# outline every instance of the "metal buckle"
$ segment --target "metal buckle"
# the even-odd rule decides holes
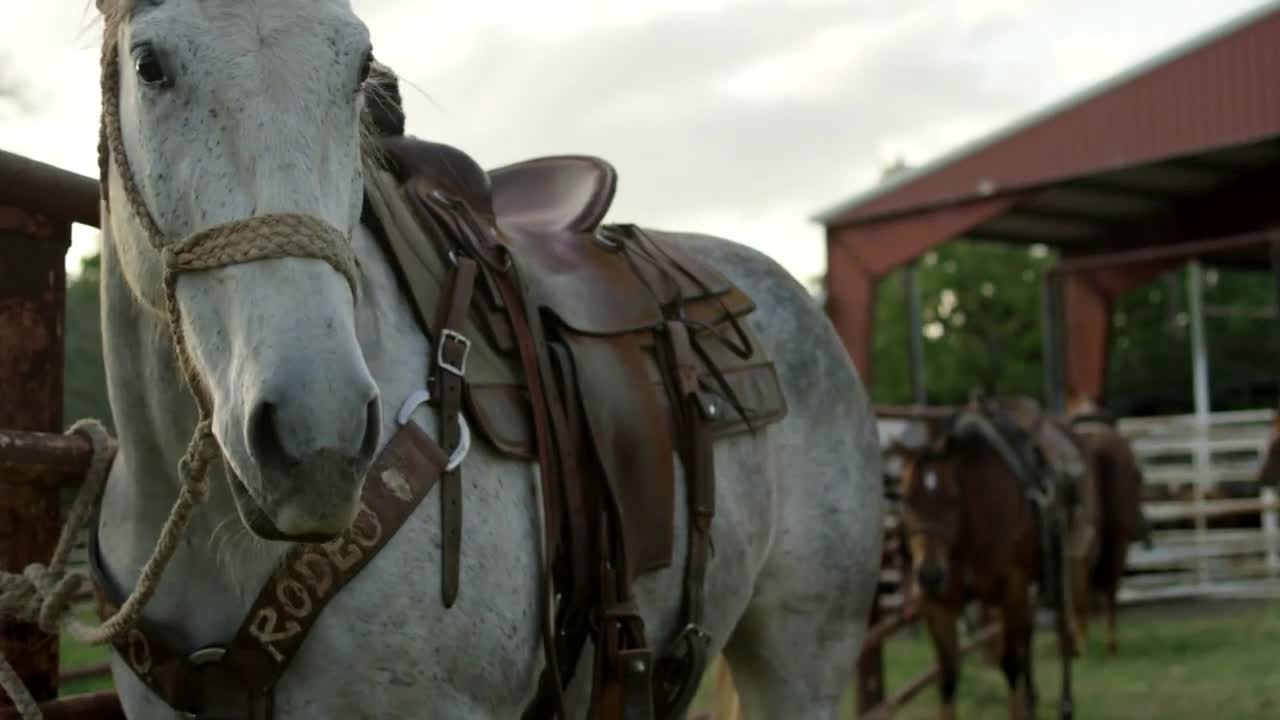
[[[197,666],[213,665],[219,663],[225,658],[227,651],[225,647],[221,646],[209,646],[197,650],[191,653],[187,659],[192,665]],[[178,715],[186,720],[200,720],[201,715],[197,713],[185,712],[179,712]]]
[[[688,638],[690,642],[693,640],[698,640],[705,646],[710,646],[712,639],[711,635],[700,626],[694,623],[690,623],[679,633],[678,638],[683,639]]]
[[[454,330],[446,328],[441,331],[437,351],[437,364],[442,368],[462,378],[465,374],[466,362],[472,342],[467,338]],[[448,340],[454,340],[462,345],[462,358],[458,364],[454,365],[446,361],[444,357],[444,349]]]
[[[419,406],[430,401],[431,397],[429,391],[425,389],[419,389],[412,393],[405,401],[402,405],[397,414],[397,421],[400,426],[406,425],[410,420],[413,414]]]
[[[224,659],[227,651],[225,647],[221,646],[209,646],[204,648],[196,650],[188,656],[188,661],[196,666],[214,664],[220,662]]]
[[[621,240],[613,236],[611,232],[604,228],[600,228],[593,234],[593,238],[598,245],[611,252],[617,252],[623,250],[623,245]]]

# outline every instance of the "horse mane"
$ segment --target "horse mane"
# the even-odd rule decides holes
[[[406,125],[406,117],[403,107],[398,77],[390,67],[383,64],[374,58],[369,77],[362,89],[365,101],[365,111],[363,121],[365,134],[379,137],[404,137]]]

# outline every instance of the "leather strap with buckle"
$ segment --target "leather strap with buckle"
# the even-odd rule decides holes
[[[470,258],[460,257],[450,272],[437,325],[437,346],[432,374],[438,408],[440,443],[445,453],[452,455],[462,442],[462,408],[466,361],[472,343],[457,330],[466,319],[470,305],[476,274],[476,262]],[[462,513],[461,468],[454,466],[446,469],[441,477],[442,600],[445,607],[453,607],[459,590]]]

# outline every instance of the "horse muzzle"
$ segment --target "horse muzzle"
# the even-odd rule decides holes
[[[945,587],[947,579],[947,573],[945,568],[935,563],[928,563],[921,566],[917,572],[916,577],[920,587],[926,594],[933,596],[941,595]]]

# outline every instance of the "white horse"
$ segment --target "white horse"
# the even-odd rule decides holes
[[[228,641],[289,542],[256,537],[238,514],[229,483],[239,482],[284,536],[333,536],[355,516],[364,467],[394,432],[396,410],[427,378],[428,344],[377,242],[360,222],[362,73],[370,48],[369,34],[346,0],[98,0],[101,12],[118,15],[120,119],[127,156],[144,203],[164,237],[174,242],[219,223],[270,212],[308,213],[350,233],[357,260],[358,303],[341,274],[319,259],[268,259],[179,276],[175,293],[192,361],[211,398],[214,433],[232,477],[215,467],[213,494],[193,520],[144,615],[195,648]],[[748,717],[834,718],[859,651],[878,574],[881,525],[880,459],[872,413],[862,385],[829,322],[794,279],[762,254],[722,239],[690,240],[689,251],[712,263],[758,302],[749,322],[777,364],[790,414],[761,433],[720,441],[715,450],[717,508],[706,582],[707,630],[730,663]],[[466,513],[459,600],[448,610],[440,602],[439,501],[428,496],[385,548],[326,608],[276,689],[276,718],[517,718],[535,694],[544,657],[538,628],[540,523],[536,465],[511,460],[477,441],[462,466]],[[113,417],[120,441],[97,526],[105,569],[120,588],[133,588],[179,489],[175,468],[197,421],[197,409],[177,362],[164,311],[161,261],[130,206],[118,167],[111,167],[104,216],[102,296],[104,347]],[[682,478],[677,474],[677,561],[637,580],[637,599],[655,647],[674,635],[680,603],[687,529]],[[114,681],[130,718],[170,718],[175,714],[113,656]],[[568,696],[574,718],[585,714],[590,668],[578,671]],[[421,407],[412,419],[437,438],[435,414]]]

